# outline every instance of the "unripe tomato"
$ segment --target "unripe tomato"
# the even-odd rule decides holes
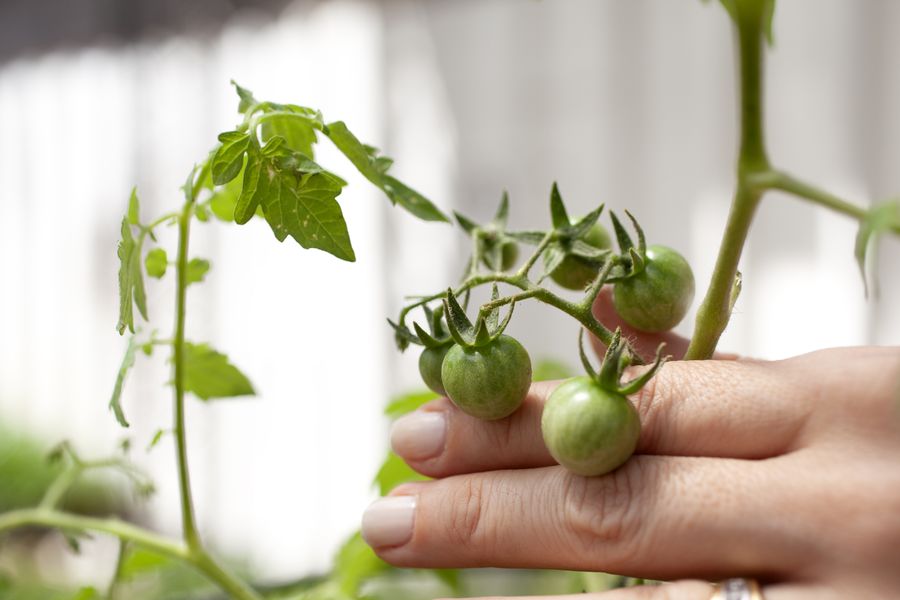
[[[636,410],[626,396],[606,389],[589,376],[582,376],[567,380],[553,391],[546,402],[542,416],[541,425],[544,441],[552,456],[562,465],[574,473],[585,476],[593,476],[605,474],[619,467],[634,453],[640,433],[640,420]]]
[[[657,332],[666,331],[674,327],[683,319],[689,308],[694,297],[695,283],[690,265],[678,252],[665,246],[655,245],[647,247],[646,260],[644,270],[633,276],[615,283],[613,290],[613,301],[616,311],[626,323],[639,330],[647,332]]]
[[[598,274],[600,265],[581,257],[569,255],[551,272],[550,276],[552,280],[562,287],[573,290],[583,290]],[[595,223],[580,239],[591,246],[603,249],[610,248],[612,244],[608,231],[599,223]]]
[[[501,419],[513,413],[521,404],[528,392],[531,382],[532,368],[528,353],[518,341],[508,335],[501,335],[483,346],[469,347],[453,344],[443,361],[441,373],[446,394],[463,412],[485,420]]]
[[[518,244],[512,241],[504,241],[501,246],[501,262],[500,271],[507,271],[515,265],[519,255]],[[494,266],[490,264],[485,256],[482,260],[483,264],[490,269],[494,269]]]
[[[425,348],[420,355],[418,363],[420,374],[425,384],[433,391],[442,395],[446,395],[446,391],[443,385],[441,371],[443,361],[452,344],[447,343],[443,345],[431,348]]]

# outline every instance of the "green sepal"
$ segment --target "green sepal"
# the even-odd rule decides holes
[[[543,258],[544,270],[537,283],[539,283],[547,277],[565,260],[567,253],[563,247],[558,242],[554,242],[547,247],[543,253]]]
[[[632,214],[632,213],[625,208],[625,213],[630,220],[638,237],[638,251],[642,256],[646,256],[646,241],[644,232],[637,220]]]
[[[495,329],[498,327],[499,319],[499,307],[495,307],[486,315],[487,324],[491,329]],[[491,302],[498,300],[500,296],[498,285],[495,283],[492,284],[491,298]]]
[[[645,255],[640,254],[634,247],[628,249],[628,253],[631,259],[631,266],[632,264],[630,275],[634,275],[643,271],[645,266]]]
[[[440,339],[436,338],[422,328],[417,322],[413,322],[413,326],[417,337],[421,344],[427,348],[436,348],[444,346],[452,342],[452,338]]]
[[[460,226],[467,234],[471,236],[478,227],[477,224],[457,211],[453,211],[453,214],[457,222]]]
[[[508,191],[504,189],[499,205],[492,222],[499,230],[504,230],[507,223],[509,207],[509,198]]]
[[[475,328],[474,341],[473,346],[483,346],[489,343],[492,339],[492,337],[485,317],[479,317]]]
[[[576,239],[571,242],[568,249],[570,254],[588,260],[596,262],[600,262],[606,259],[611,253],[610,249],[603,249],[592,246],[581,240]]]
[[[397,347],[401,352],[406,350],[410,344],[423,345],[422,341],[403,324],[398,324],[387,318],[387,321],[393,330],[394,334],[395,343]]]
[[[566,238],[572,240],[576,240],[587,234],[591,227],[597,222],[605,207],[602,203],[598,208],[585,215],[574,224],[569,225],[565,230]]]
[[[455,295],[452,290],[448,288],[444,303],[448,326],[451,335],[456,343],[465,346],[471,346],[474,338],[474,329],[473,325],[466,315],[464,310],[460,305]]]
[[[609,390],[616,390],[618,387],[618,381],[621,374],[620,367],[620,360],[624,347],[621,337],[621,328],[617,327],[608,346],[599,371],[597,379],[601,386]]]
[[[585,371],[592,379],[597,380],[598,376],[597,373],[591,364],[589,358],[585,352],[583,342],[584,330],[583,328],[579,330],[578,345],[579,343],[579,357]]]
[[[547,234],[546,232],[540,231],[523,231],[521,232],[507,232],[507,235],[515,241],[537,246],[543,241]]]
[[[570,227],[571,223],[556,182],[554,182],[551,189],[550,200],[551,221],[555,229],[562,230]]]
[[[669,358],[668,355],[664,357],[662,353],[665,347],[665,343],[661,343],[657,349],[654,362],[649,369],[639,376],[618,388],[619,393],[627,396],[636,392],[643,388]]]
[[[621,254],[626,255],[628,254],[629,249],[634,247],[634,242],[614,212],[610,211],[610,217],[615,233]]]

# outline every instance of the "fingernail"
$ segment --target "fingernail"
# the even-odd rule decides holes
[[[417,411],[399,418],[393,425],[390,434],[391,446],[394,452],[406,459],[419,461],[436,457],[444,450],[447,430],[447,421],[445,412],[433,412]]]
[[[395,496],[382,498],[374,502],[367,508],[362,517],[361,534],[364,540],[373,548],[397,546],[404,544],[412,538],[416,503],[416,498],[412,496]]]

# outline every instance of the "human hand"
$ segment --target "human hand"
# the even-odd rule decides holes
[[[703,579],[748,576],[763,579],[766,600],[900,598],[900,401],[897,396],[900,373],[900,348],[854,348],[826,350],[781,361],[722,360],[667,363],[643,391],[632,397],[643,423],[637,454],[615,472],[596,478],[576,477],[555,463],[542,442],[540,419],[543,403],[556,383],[535,383],[523,407],[508,419],[488,423],[468,416],[442,398],[397,421],[392,433],[392,446],[414,469],[437,480],[403,485],[369,508],[363,518],[363,535],[386,562],[406,567],[521,567],[603,571],[661,580]],[[713,592],[705,581],[679,581],[661,586],[631,588],[595,595],[598,600],[666,599],[707,600]],[[651,347],[657,340],[644,338],[637,345]],[[677,352],[682,342],[670,339]]]

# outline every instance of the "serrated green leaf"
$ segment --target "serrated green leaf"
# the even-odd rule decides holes
[[[401,205],[407,211],[423,220],[449,222],[448,218],[429,200],[420,193],[386,173],[390,164],[385,162],[383,157],[374,156],[375,148],[361,143],[342,121],[327,124],[326,134],[335,145],[350,161],[365,178],[378,187],[386,194],[392,203]]]
[[[238,113],[245,113],[248,109],[257,104],[257,102],[252,93],[238,84],[233,80],[231,80],[231,84],[235,87],[237,93],[240,99],[238,107]]]
[[[277,239],[282,241],[291,235],[302,247],[321,249],[343,260],[354,262],[355,257],[341,208],[335,199],[342,191],[342,182],[335,177],[320,173],[298,177],[294,174],[268,170],[259,179],[257,190],[265,217]]]
[[[414,216],[426,221],[449,222],[449,218],[424,196],[392,176],[384,174],[383,190],[391,200],[402,207]]]
[[[196,283],[202,282],[210,268],[210,262],[207,260],[198,258],[194,258],[189,261],[187,265],[186,276],[188,285]]]
[[[267,194],[268,186],[271,176],[269,169],[258,152],[251,150],[248,154],[247,164],[244,170],[242,188],[234,209],[234,221],[239,224],[245,224],[254,216],[261,205],[262,198]]]
[[[243,183],[247,168],[237,177],[231,180],[228,184],[219,187],[215,189],[210,199],[209,205],[212,212],[220,221],[227,222],[233,222],[237,203],[243,187]]]
[[[424,481],[430,479],[413,470],[398,456],[391,451],[389,451],[385,460],[375,476],[374,483],[377,487],[381,495],[384,496],[400,484],[415,481]]]
[[[119,425],[126,428],[130,426],[124,414],[121,404],[121,396],[125,379],[130,369],[134,364],[137,345],[135,337],[131,336],[129,339],[124,356],[118,371],[111,398],[109,402],[109,408],[112,410]]]
[[[166,251],[162,248],[156,248],[147,253],[145,260],[145,267],[148,275],[158,279],[163,277],[166,272],[168,264],[168,259]]]
[[[216,185],[224,185],[236,177],[243,167],[245,153],[250,143],[250,136],[247,132],[232,131],[221,133],[218,137],[221,144],[212,159],[211,170],[212,182]]]
[[[262,122],[260,131],[263,142],[267,142],[277,136],[282,137],[284,146],[292,151],[301,153],[311,157],[314,156],[313,146],[318,141],[314,126],[303,118],[287,115],[278,116],[269,116]]]
[[[384,412],[390,419],[395,419],[417,409],[423,405],[440,397],[435,393],[427,389],[427,391],[417,391],[404,394],[396,397],[391,400],[385,408]]]
[[[136,187],[133,187],[130,197],[127,216],[129,222],[133,225],[139,225],[140,221],[140,209],[138,196],[136,191]]]
[[[147,310],[141,263],[141,249],[139,241],[133,237],[130,224],[127,217],[123,217],[121,228],[121,238],[118,244],[117,253],[120,263],[118,277],[120,302],[119,319],[116,327],[120,334],[124,333],[126,326],[133,334],[134,330],[133,306],[136,305],[142,317],[147,321]]]
[[[880,235],[893,229],[900,229],[900,199],[895,199],[890,201],[871,207],[860,221],[855,241],[854,253],[863,281],[866,295],[868,296],[869,288],[867,273],[867,258],[869,248],[874,245]]]
[[[249,395],[255,395],[255,391],[247,377],[236,367],[229,362],[227,355],[220,353],[213,349],[207,344],[195,344],[185,341],[184,364],[184,386],[185,390],[194,394],[202,400]]]

